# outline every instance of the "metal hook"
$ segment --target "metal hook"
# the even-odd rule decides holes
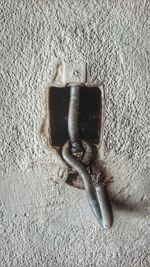
[[[79,175],[82,178],[86,192],[89,203],[96,218],[99,224],[104,228],[110,228],[113,220],[111,204],[109,198],[107,190],[105,183],[101,183],[98,187],[95,187],[89,173],[88,172],[85,167],[76,157],[72,155],[71,149],[73,148],[74,152],[83,152],[85,157],[86,152],[84,148],[85,148],[85,143],[87,144],[89,143],[81,141],[79,137],[78,123],[79,96],[81,84],[71,84],[67,86],[71,87],[70,88],[70,101],[68,119],[68,130],[70,138],[70,142],[65,143],[62,149],[62,155],[67,164],[73,168]],[[89,154],[92,152],[89,148]]]

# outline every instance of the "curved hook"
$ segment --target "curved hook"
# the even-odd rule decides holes
[[[69,165],[79,174],[83,181],[87,196],[89,203],[96,218],[98,222],[103,228],[108,229],[111,227],[113,220],[111,204],[109,198],[105,182],[98,187],[95,187],[89,174],[86,169],[84,165],[75,158],[71,153],[69,142],[66,143],[65,143],[62,149],[62,155],[64,159],[67,163]]]

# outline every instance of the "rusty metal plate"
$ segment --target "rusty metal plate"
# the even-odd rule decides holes
[[[97,87],[93,86],[88,86],[84,85],[80,91],[80,99],[79,108],[78,123],[80,138],[85,140],[90,143],[98,145],[100,141],[100,137],[102,129],[102,117],[103,113],[102,108],[102,94],[101,90]],[[52,146],[59,148],[61,148],[68,139],[69,141],[68,128],[67,124],[68,120],[68,114],[70,94],[70,90],[67,86],[65,87],[51,87],[49,91],[48,99],[49,119],[49,141]]]

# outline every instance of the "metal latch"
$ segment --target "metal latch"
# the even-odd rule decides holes
[[[92,210],[100,226],[107,229],[111,227],[113,221],[112,210],[104,175],[99,165],[98,154],[99,147],[102,132],[103,122],[103,102],[102,93],[99,87],[82,83],[68,83],[63,87],[51,87],[49,93],[49,140],[51,144],[58,152],[68,166],[68,172],[69,174],[66,182],[76,188],[85,189],[88,200]]]

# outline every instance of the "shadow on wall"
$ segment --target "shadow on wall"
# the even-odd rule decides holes
[[[141,197],[141,199],[136,202],[135,199],[133,202],[132,195],[127,195],[129,196],[125,197],[123,195],[117,196],[124,191],[124,187],[120,192],[113,196],[110,195],[113,195],[111,191],[109,191],[109,195],[111,200],[112,206],[113,207],[115,207],[117,209],[122,210],[127,213],[132,212],[144,215],[150,216],[150,204],[148,200],[145,200],[145,197]]]

